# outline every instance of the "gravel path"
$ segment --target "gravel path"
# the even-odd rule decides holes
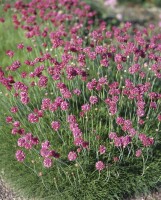
[[[0,177],[0,200],[26,200],[20,196],[20,195],[16,193],[11,189],[10,189],[9,185],[6,184],[4,180],[3,180],[1,176]]]
[[[13,189],[10,188],[9,185],[8,186],[0,175],[0,200],[26,200],[26,199],[22,197],[17,193],[14,192]],[[161,200],[161,188],[160,191],[154,193],[150,195],[146,196],[142,197],[144,196],[138,198],[128,199],[129,200]]]

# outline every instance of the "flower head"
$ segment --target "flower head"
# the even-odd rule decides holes
[[[105,164],[101,161],[97,161],[99,162],[96,162],[95,166],[98,171],[102,171],[105,167]]]
[[[68,159],[69,161],[73,161],[76,160],[77,156],[76,152],[72,151],[70,151],[68,155]]]
[[[52,166],[52,159],[50,158],[45,158],[43,162],[44,167],[49,168]]]
[[[16,158],[19,162],[23,162],[25,158],[25,153],[21,150],[17,150],[16,153]]]

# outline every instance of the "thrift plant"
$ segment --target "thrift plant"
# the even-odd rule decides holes
[[[41,177],[45,189],[50,190],[51,185],[45,177],[45,173],[52,176],[53,184],[56,191],[53,198],[66,199],[65,192],[68,185],[68,190],[73,191],[70,195],[74,200],[81,192],[87,198],[95,184],[99,184],[99,191],[104,186],[109,187],[112,180],[121,174],[121,166],[141,164],[138,172],[140,176],[144,176],[149,167],[147,163],[151,159],[160,141],[161,103],[161,69],[160,65],[161,35],[152,23],[146,28],[140,29],[134,29],[131,23],[126,22],[123,26],[108,28],[105,22],[97,19],[95,11],[91,11],[90,6],[80,0],[52,0],[48,1],[38,0],[31,0],[28,4],[20,0],[13,5],[5,4],[3,9],[6,13],[11,7],[13,11],[12,20],[16,31],[22,30],[28,42],[26,46],[21,40],[17,45],[17,50],[10,49],[6,50],[7,64],[0,67],[0,75],[1,91],[7,95],[2,95],[0,104],[3,111],[3,123],[7,128],[6,134],[13,135],[13,145],[16,145],[15,158],[20,164],[28,167],[37,177]],[[107,199],[109,190],[91,196],[90,199]],[[87,183],[80,193],[79,187],[86,181]],[[16,52],[21,52],[22,57],[17,57]],[[5,23],[5,19],[1,18],[1,23]],[[90,183],[92,189],[87,191]]]

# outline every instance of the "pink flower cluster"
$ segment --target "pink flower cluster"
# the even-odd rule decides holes
[[[76,152],[72,151],[70,153],[69,151],[68,157],[69,161],[73,161],[76,160],[77,156]]]
[[[23,162],[25,158],[25,153],[21,150],[17,150],[16,153],[16,158],[19,162]]]
[[[114,26],[110,29],[107,28],[107,24],[103,21],[99,21],[98,25],[94,27],[96,12],[92,11],[88,5],[82,1],[76,0],[52,0],[48,1],[40,0],[31,0],[29,4],[22,1],[17,1],[14,5],[15,12],[12,17],[13,23],[16,28],[22,29],[25,33],[26,38],[33,42],[30,46],[20,42],[16,47],[17,51],[24,52],[24,62],[16,59],[15,52],[7,49],[6,54],[9,58],[10,65],[4,69],[0,68],[0,83],[7,88],[9,93],[17,104],[11,105],[9,116],[6,117],[6,121],[11,128],[11,134],[20,136],[17,143],[18,147],[29,149],[39,148],[37,143],[41,143],[40,155],[43,159],[43,163],[44,167],[49,168],[53,165],[53,158],[64,157],[70,161],[74,161],[81,158],[81,153],[93,155],[98,154],[99,158],[95,164],[95,168],[100,171],[106,168],[105,161],[108,144],[112,148],[116,147],[116,151],[129,148],[130,144],[137,143],[137,147],[134,147],[135,156],[139,158],[145,151],[142,149],[148,148],[153,145],[156,139],[151,133],[149,124],[154,119],[154,127],[159,127],[161,120],[161,114],[159,111],[159,102],[161,98],[159,87],[161,76],[160,57],[161,46],[159,42],[161,39],[161,34],[156,34],[153,24],[141,30],[137,29],[133,30],[131,23],[127,22],[121,27]],[[60,143],[56,139],[62,133],[62,137],[63,145],[67,145],[68,151],[62,150],[61,156],[53,149],[51,144],[54,136],[54,148],[60,148]],[[18,161],[23,162],[25,158],[25,153],[21,150],[16,151],[16,157]],[[119,162],[119,155],[111,155],[112,162]],[[25,117],[21,119],[21,110],[22,106],[25,110]],[[28,126],[34,129],[26,131],[31,133],[25,133]],[[4,8],[6,12],[11,6],[7,5]],[[37,44],[37,39],[44,42]],[[114,6],[116,1],[112,1]],[[1,18],[0,22],[5,22]],[[73,149],[77,148],[77,150],[68,150]],[[53,136],[50,132],[54,132]]]
[[[44,159],[43,163],[44,167],[49,168],[51,167],[53,162],[52,158],[54,157],[55,158],[59,158],[60,155],[54,150],[50,150],[51,146],[49,141],[46,141],[42,143],[41,146],[40,154]]]
[[[67,120],[69,124],[69,127],[72,133],[73,133],[74,143],[75,146],[80,146],[84,148],[88,148],[89,144],[89,142],[85,141],[84,142],[83,135],[83,134],[79,127],[78,123],[76,121],[76,116],[72,115],[68,115]]]
[[[42,118],[44,113],[43,110],[34,109],[34,113],[30,113],[28,116],[28,121],[31,123],[35,123],[39,122],[39,118]]]
[[[39,144],[39,139],[38,138],[33,136],[32,133],[26,133],[26,134],[19,138],[17,142],[17,145],[20,147],[24,147],[26,149],[32,149],[33,147],[34,146]]]

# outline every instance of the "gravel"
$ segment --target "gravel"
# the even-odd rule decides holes
[[[12,190],[14,189],[11,189],[9,185],[7,185],[3,178],[0,176],[0,200],[25,200],[24,198],[19,195],[19,193],[16,193]]]
[[[18,193],[17,193],[7,184],[6,183],[2,177],[0,175],[0,200],[28,200],[24,198]],[[161,188],[159,191],[151,194],[147,196],[142,196],[137,198],[127,199],[128,200],[161,200]]]

